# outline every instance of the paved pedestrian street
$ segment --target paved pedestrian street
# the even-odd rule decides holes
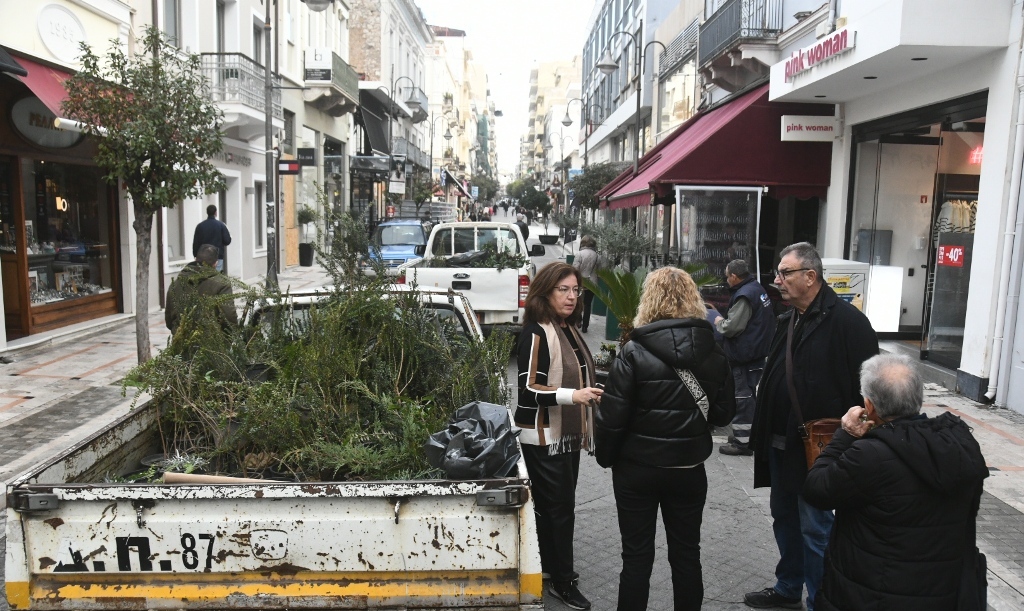
[[[120,381],[135,362],[134,320],[124,317],[90,329],[78,330],[73,342],[67,337],[53,337],[34,346],[4,354],[11,362],[0,365],[0,483],[8,482],[33,465],[64,450],[129,410],[132,396],[122,397]],[[966,420],[973,429],[991,468],[978,522],[978,545],[989,558],[989,608],[1000,611],[1024,610],[1024,419],[1024,415],[977,404],[931,384],[926,390],[926,410],[931,416],[948,409]],[[771,530],[767,489],[753,489],[753,459],[725,456],[715,450],[706,463],[710,490],[703,517],[702,542],[706,610],[744,609],[742,593],[772,585],[777,552]],[[601,469],[591,456],[583,456],[578,490],[575,556],[581,591],[591,600],[596,611],[615,609],[620,565],[620,544],[610,470]],[[659,523],[649,610],[672,609],[671,584],[664,532]],[[288,269],[281,274],[281,286],[297,289],[323,285],[327,279],[320,267]],[[152,313],[150,327],[154,351],[167,344],[162,312]],[[586,339],[594,352],[603,341],[604,317],[595,316]],[[561,246],[549,246],[547,256],[537,259],[538,265],[564,257]],[[557,611],[568,608],[549,595],[545,600],[546,610]],[[509,383],[516,387],[515,359],[509,361]],[[725,442],[725,431],[715,431],[718,444]],[[7,610],[6,600],[0,600],[0,611]]]

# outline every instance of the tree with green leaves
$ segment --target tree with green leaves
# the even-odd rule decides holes
[[[430,175],[421,175],[418,179],[411,184],[409,195],[416,207],[416,217],[420,217],[421,208],[426,204],[428,207],[427,211],[429,215],[429,203],[432,200],[435,190],[441,187],[432,181]]]
[[[470,180],[471,185],[479,187],[479,200],[485,202],[492,201],[498,192],[500,187],[499,183],[494,178],[482,174],[474,177]]]
[[[82,43],[81,70],[66,82],[68,95],[62,106],[65,115],[83,123],[86,133],[97,137],[97,165],[106,172],[105,179],[112,184],[121,183],[132,201],[138,263],[136,274],[136,330],[138,361],[142,363],[150,359],[149,318],[149,276],[154,216],[162,208],[172,208],[187,199],[222,190],[224,185],[221,174],[209,160],[223,148],[220,126],[223,114],[211,100],[208,82],[202,73],[199,55],[186,55],[166,42],[158,30],[148,28],[139,42],[137,54],[129,55],[116,40],[102,63],[87,44]]]
[[[581,173],[569,180],[567,188],[575,192],[574,204],[582,209],[598,210],[599,204],[596,194],[619,175],[627,168],[631,167],[631,163],[615,162],[605,162],[588,165]]]

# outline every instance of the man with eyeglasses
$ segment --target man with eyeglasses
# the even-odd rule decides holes
[[[754,487],[771,487],[770,506],[775,537],[780,553],[774,586],[744,595],[744,601],[749,607],[800,609],[803,586],[807,587],[807,610],[814,611],[814,599],[823,578],[824,556],[834,517],[832,512],[810,506],[800,493],[808,471],[799,425],[806,421],[822,418],[840,418],[853,406],[862,405],[859,374],[862,363],[879,352],[877,337],[866,316],[824,284],[821,257],[811,244],[803,242],[783,248],[775,280],[783,298],[794,307],[779,317],[757,393],[751,443],[755,456]],[[798,404],[801,420],[792,408]]]

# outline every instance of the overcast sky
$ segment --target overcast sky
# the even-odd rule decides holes
[[[474,60],[486,70],[495,107],[505,115],[496,119],[497,154],[500,173],[512,173],[518,161],[520,137],[525,133],[528,119],[529,73],[539,62],[570,59],[574,55],[581,54],[588,20],[595,0],[415,0],[429,24],[450,27],[467,31],[467,45],[473,53]]]

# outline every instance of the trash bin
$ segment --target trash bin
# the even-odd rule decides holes
[[[313,265],[314,253],[313,245],[309,243],[299,243],[299,262],[300,266],[308,267]]]

